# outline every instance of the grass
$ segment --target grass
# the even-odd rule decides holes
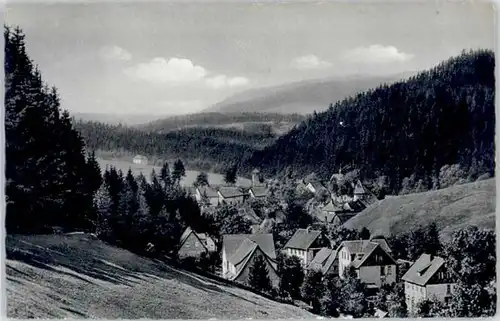
[[[471,225],[495,230],[495,203],[496,195],[495,178],[482,181],[454,186],[440,190],[399,196],[389,197],[369,207],[345,223],[344,227],[359,229],[366,226],[370,231],[372,235],[377,234],[388,235],[392,233],[399,233],[408,231],[412,228],[419,225],[425,226],[435,221],[440,229],[441,237],[445,240],[449,239],[452,233],[457,229]]]
[[[137,175],[142,172],[144,176],[149,180],[151,172],[154,169],[157,174],[159,174],[161,169],[159,166],[147,165],[135,164],[130,161],[122,159],[117,159],[115,158],[111,159],[97,158],[102,171],[106,170],[106,166],[112,166],[123,171],[124,174],[126,174],[130,167],[133,173]],[[186,170],[186,177],[183,178],[180,183],[183,186],[188,187],[192,185],[200,171]],[[223,175],[215,173],[207,173],[208,177],[209,184],[214,185],[221,185],[225,184]],[[240,186],[249,187],[251,184],[251,180],[242,177],[238,177],[237,181],[237,185]],[[173,166],[170,164],[171,168]]]
[[[214,280],[171,267],[162,262],[141,257],[125,250],[110,246],[86,234],[75,234],[71,235],[49,235],[29,236],[9,235],[6,239],[7,258],[6,263],[7,317],[12,318],[90,318],[113,319],[117,318],[136,319],[140,318],[161,319],[190,319],[297,318],[313,318],[312,314],[295,306],[277,303],[250,292],[218,282]]]

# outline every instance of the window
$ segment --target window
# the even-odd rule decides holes
[[[355,254],[351,254],[351,261],[354,261],[355,257]]]
[[[392,266],[390,265],[388,266],[387,267],[387,275],[391,275],[392,273]]]
[[[449,283],[447,286],[447,294],[450,294],[451,292],[451,286]]]
[[[385,271],[384,266],[380,266],[380,274],[381,276],[385,276]]]

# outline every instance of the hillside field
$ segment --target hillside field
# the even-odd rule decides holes
[[[110,246],[85,233],[71,235],[47,235],[29,236],[9,235],[6,239],[7,258],[6,263],[7,317],[12,318],[75,318],[130,319],[148,318],[153,319],[194,319],[293,318],[312,318],[313,314],[294,306],[278,303],[238,288],[229,286],[211,279],[173,268],[159,261],[140,257],[128,251]]]
[[[371,231],[372,235],[377,234],[388,235],[392,233],[408,232],[411,228],[420,225],[425,226],[435,221],[441,231],[441,237],[445,240],[449,238],[454,231],[468,225],[475,225],[482,228],[495,229],[495,205],[496,193],[495,178],[454,186],[440,190],[397,196],[390,196],[385,199],[374,204],[344,223],[344,227],[359,229],[365,226]]]
[[[161,167],[158,166],[148,165],[135,164],[130,161],[125,160],[121,159],[108,159],[98,158],[99,166],[100,164],[101,171],[105,171],[107,166],[114,166],[117,170],[121,169],[125,175],[130,167],[135,176],[142,172],[145,177],[149,180],[152,169],[158,174],[160,173]],[[196,178],[200,171],[186,170],[186,176],[180,182],[181,186],[187,187],[191,187]],[[207,173],[208,177],[209,184],[214,185],[221,185],[225,184],[223,175],[215,173]],[[251,180],[242,177],[238,177],[237,182],[237,186],[249,187],[251,184]],[[169,162],[170,170],[172,170],[173,163]]]

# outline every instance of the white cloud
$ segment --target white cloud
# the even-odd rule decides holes
[[[131,61],[132,57],[131,53],[124,49],[120,47],[116,46],[106,46],[108,47],[103,47],[100,51],[100,56],[106,60],[108,60]]]
[[[349,50],[344,53],[343,58],[348,61],[358,63],[380,64],[385,63],[392,63],[397,62],[402,63],[411,60],[415,55],[406,53],[399,51],[396,47],[392,46],[372,45],[368,47],[360,47]]]
[[[198,83],[202,83],[213,89],[229,88],[247,85],[250,81],[244,77],[230,77],[222,74],[209,77],[206,75],[209,73],[204,67],[194,64],[191,60],[182,58],[171,58],[167,60],[158,56],[147,63],[141,63],[133,67],[127,67],[124,71],[128,76],[153,83],[162,84],[175,84]]]
[[[194,65],[192,61],[188,59],[178,58],[171,58],[168,60],[158,57],[151,60],[150,62],[138,64],[137,66],[125,69],[125,73],[139,79],[155,83],[182,83],[198,81],[204,78],[207,72],[203,67]]]
[[[230,87],[236,87],[248,85],[249,81],[247,78],[243,77],[228,77],[225,75],[216,75],[218,76],[211,77],[206,79],[206,84],[210,87],[214,89],[218,89]]]
[[[311,54],[312,55],[309,55],[298,57],[292,60],[292,66],[297,69],[303,70],[314,69],[327,68],[331,66],[332,65],[330,62],[324,61],[320,59],[316,56]]]

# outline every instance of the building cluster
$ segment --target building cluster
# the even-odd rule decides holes
[[[409,313],[415,313],[418,302],[427,299],[436,299],[444,302],[450,299],[453,292],[454,282],[448,278],[445,266],[445,260],[441,257],[423,254],[414,262],[394,258],[391,249],[384,238],[374,238],[367,240],[354,240],[344,241],[335,248],[325,246],[321,231],[309,229],[298,229],[288,241],[282,250],[286,255],[298,257],[305,271],[321,271],[324,276],[331,274],[344,278],[346,269],[353,267],[358,279],[365,284],[368,291],[373,295],[384,285],[404,281],[405,298]],[[234,234],[222,236],[222,261],[221,274],[223,278],[243,284],[248,284],[251,267],[256,258],[260,256],[264,259],[271,282],[276,288],[279,284],[279,277],[277,272],[276,251],[272,234]],[[202,253],[216,251],[214,243],[207,235],[196,233],[188,228],[184,233],[181,240],[180,256],[198,256]],[[399,281],[398,277],[398,270],[406,271]],[[377,312],[382,316],[388,315],[384,310]]]

